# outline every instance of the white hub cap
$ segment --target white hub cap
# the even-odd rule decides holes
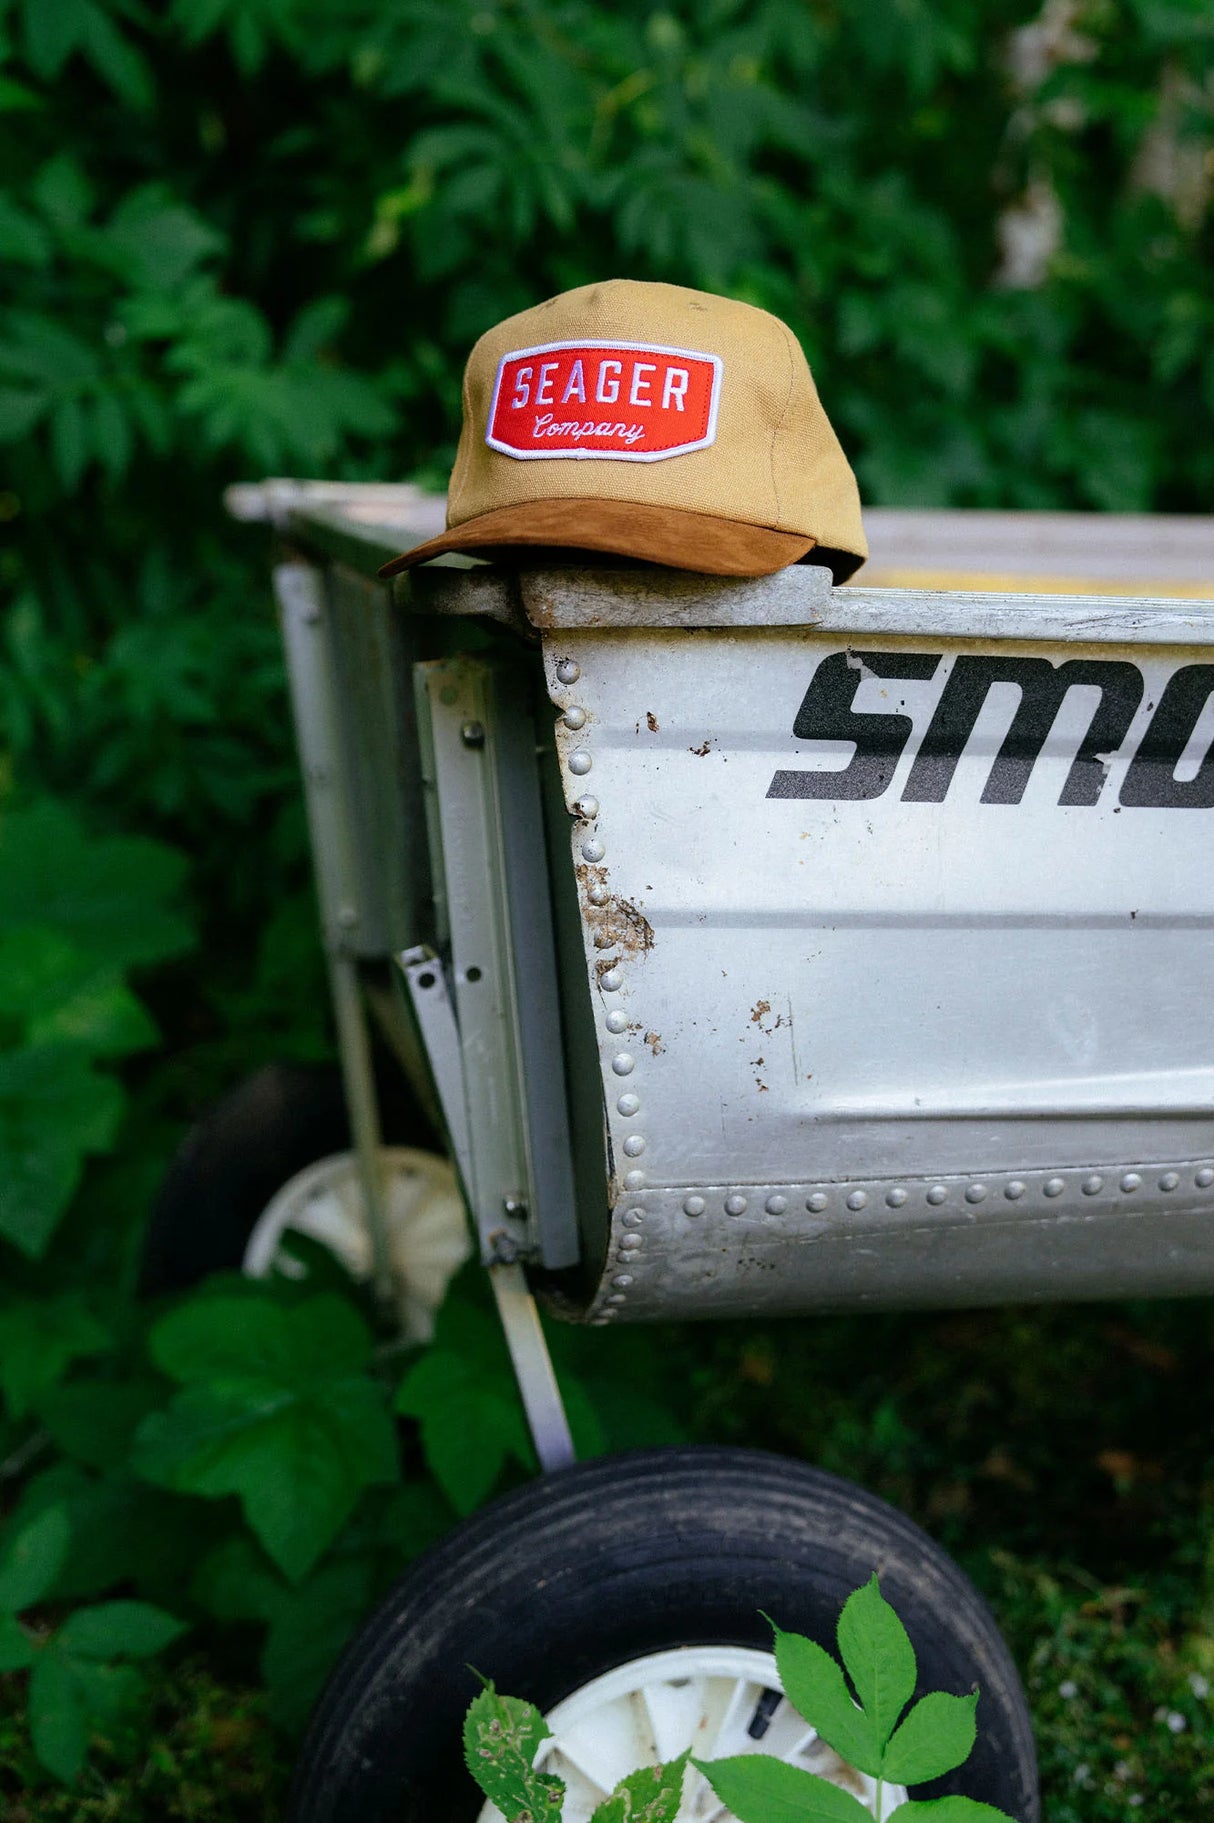
[[[410,1147],[381,1148],[384,1208],[389,1232],[389,1246],[397,1284],[402,1336],[409,1341],[423,1342],[432,1336],[435,1316],[448,1284],[472,1251],[464,1207],[450,1162],[435,1154]],[[329,1249],[355,1279],[369,1279],[372,1269],[372,1250],[364,1198],[355,1155],[349,1151],[321,1160],[294,1176],[278,1191],[259,1218],[248,1240],[242,1265],[247,1276],[261,1278],[277,1272],[300,1277],[305,1269],[284,1244],[290,1234],[305,1236]]]
[[[568,1788],[562,1823],[587,1823],[597,1805],[632,1771],[672,1760],[688,1749],[704,1761],[748,1753],[770,1755],[815,1773],[855,1795],[875,1814],[876,1781],[847,1765],[784,1699],[773,1655],[743,1647],[698,1645],[675,1648],[634,1660],[603,1674],[564,1700],[546,1717],[553,1738],[543,1743],[536,1762],[560,1776]],[[678,1823],[737,1823],[698,1771],[688,1768]],[[905,1787],[884,1787],[880,1823],[907,1799]],[[486,1803],[478,1823],[503,1823],[501,1811]]]

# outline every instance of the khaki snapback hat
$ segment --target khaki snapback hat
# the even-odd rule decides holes
[[[753,305],[668,284],[617,279],[576,288],[505,320],[479,339],[467,363],[463,388],[463,426],[448,493],[447,530],[383,566],[384,577],[450,551],[517,561],[529,546],[607,553],[709,574],[744,576],[767,574],[803,559],[828,565],[838,582],[853,574],[867,555],[856,480],[824,411],[801,346],[784,322]]]

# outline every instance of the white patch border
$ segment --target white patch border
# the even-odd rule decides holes
[[[518,460],[601,460],[649,463],[692,452],[712,445],[715,441],[724,369],[723,357],[705,352],[657,344],[632,342],[614,339],[578,338],[506,352],[500,359],[488,416],[485,444],[501,453]],[[573,448],[521,450],[492,435],[506,363],[533,356],[569,351],[575,349],[596,349],[659,354],[710,363],[714,369],[707,430],[703,438],[666,449],[646,452]]]

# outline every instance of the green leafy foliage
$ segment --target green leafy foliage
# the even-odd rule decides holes
[[[175,1642],[185,1630],[175,1617],[143,1601],[119,1600],[77,1609],[55,1630],[23,1622],[20,1615],[43,1601],[53,1589],[71,1542],[71,1527],[64,1507],[51,1506],[24,1525],[0,1549],[0,1672],[29,1671],[29,1729],[41,1765],[63,1782],[72,1783],[80,1773],[93,1735],[119,1725],[141,1707],[149,1693],[145,1677],[127,1661],[153,1658]]]
[[[719,1797],[743,1823],[871,1823],[873,1812],[854,1795],[802,1769],[759,1753],[706,1764],[696,1763]]]
[[[342,1638],[427,1539],[528,1464],[527,1442],[491,1347],[465,1337],[478,1319],[451,1315],[429,1370],[380,1352],[351,1372],[362,1468],[403,1375],[403,1482],[369,1480],[335,1533],[331,1500],[310,1511],[315,1566],[291,1583],[249,1524],[257,1461],[284,1469],[219,1357],[191,1380],[152,1367],[133,1290],[141,1226],[175,1142],[218,1093],[266,1058],[328,1056],[323,983],[263,536],[222,521],[222,487],[273,470],[444,482],[459,420],[459,370],[472,339],[506,312],[615,271],[724,289],[780,312],[799,332],[868,499],[893,503],[1206,511],[1213,486],[1209,20],[1203,6],[1094,0],[1038,18],[1037,0],[865,0],[848,10],[764,0],[600,6],[589,0],[404,0],[387,8],[335,0],[0,0],[0,1492],[10,1537],[59,1507],[72,1538],[42,1604],[52,1634],[75,1605],[137,1600],[184,1613],[235,1681],[231,1701],[171,1653],[150,1734],[117,1702],[89,1751],[108,1782],[47,1787],[29,1742],[30,1671],[0,1672],[0,1810],[64,1819],[267,1818],[279,1812],[258,1679],[282,1722],[297,1725]],[[1208,1541],[1208,1318],[1191,1309],[820,1322],[780,1329],[553,1336],[583,1450],[690,1435],[787,1448],[872,1485],[946,1537],[998,1602],[1031,1679],[1052,1823],[1111,1823],[1135,1796],[1160,1814],[1200,1817],[1214,1806]],[[199,1433],[170,1464],[162,1418],[185,1398],[239,1408],[233,1456]],[[269,1376],[298,1426],[313,1397],[280,1362]],[[169,1486],[131,1470],[158,1418]],[[117,1657],[87,1695],[100,1712],[139,1664]],[[80,1738],[79,1676],[59,1677],[68,1748]],[[486,1464],[444,1440],[444,1412],[482,1438]],[[0,1622],[0,1663],[29,1646],[12,1614]],[[233,1495],[186,1491],[207,1462]],[[881,1708],[853,1656],[851,1677],[869,1715]]]
[[[85,1158],[112,1146],[125,1103],[120,1083],[97,1065],[147,1047],[157,1030],[125,981],[127,970],[171,957],[189,945],[189,928],[170,906],[183,872],[179,858],[161,844],[133,838],[90,837],[63,805],[47,799],[22,810],[0,808],[0,1158],[0,1234],[34,1259],[43,1253],[79,1184]],[[18,1350],[15,1366],[0,1381],[27,1403],[27,1372],[43,1376],[93,1347],[94,1333],[78,1308],[73,1321],[63,1303],[0,1317],[0,1331],[22,1324],[30,1368]]]
[[[742,1823],[779,1823],[800,1815],[840,1823],[882,1813],[882,1793],[885,1786],[923,1784],[963,1765],[974,1747],[977,1691],[963,1698],[936,1691],[922,1696],[900,1721],[918,1682],[915,1654],[903,1623],[881,1595],[876,1574],[844,1602],[837,1629],[841,1666],[817,1643],[774,1626],[776,1662],[785,1696],[818,1733],[846,1761],[876,1781],[873,1812],[850,1793],[801,1768],[753,1754],[696,1765]],[[983,1817],[1012,1823],[1003,1812],[962,1795],[898,1805],[895,1816],[952,1823],[980,1823]]]
[[[501,1811],[507,1823],[561,1823],[566,1786],[559,1777],[535,1765],[539,1751],[552,1734],[536,1707],[525,1700],[500,1695],[490,1681],[470,1705],[464,1721],[464,1758],[469,1771],[483,1794]],[[667,1764],[640,1769],[622,1779],[613,1792],[596,1807],[589,1823],[675,1823],[681,1803],[685,1771],[689,1756],[685,1753]]]
[[[102,1352],[109,1345],[110,1331],[90,1312],[80,1294],[70,1293],[55,1299],[21,1301],[0,1312],[0,1384],[13,1417],[20,1419],[60,1381],[65,1371],[75,1360]]]
[[[469,1708],[464,1725],[465,1764],[485,1796],[501,1810],[508,1823],[560,1823],[565,1787],[559,1778],[534,1767],[537,1750],[551,1732],[534,1706],[520,1699],[500,1696],[492,1683],[488,1683]]]
[[[822,1739],[850,1764],[876,1781],[871,1805],[834,1782],[761,1751],[705,1763],[686,1754],[664,1766],[642,1769],[628,1776],[594,1811],[593,1823],[674,1823],[680,1807],[686,1764],[691,1761],[739,1823],[863,1823],[885,1814],[883,1795],[886,1786],[922,1784],[962,1765],[974,1749],[976,1690],[968,1700],[937,1692],[924,1695],[899,1722],[918,1682],[915,1655],[904,1626],[882,1595],[875,1575],[843,1605],[838,1628],[842,1668],[816,1642],[773,1626],[777,1666],[784,1694]],[[536,1769],[536,1758],[551,1732],[533,1704],[499,1695],[490,1683],[469,1708],[464,1728],[465,1760],[479,1787],[511,1823],[528,1823],[541,1815],[559,1823],[565,1788],[559,1778]],[[911,1823],[1014,1823],[1001,1809],[955,1794],[946,1798],[899,1802],[891,1814]],[[856,1695],[849,1693],[844,1668]]]
[[[662,1765],[642,1768],[624,1778],[610,1795],[595,1809],[591,1823],[676,1823],[681,1804],[685,1772],[690,1755],[684,1754]]]
[[[398,1475],[396,1444],[382,1388],[368,1373],[372,1344],[367,1327],[347,1302],[336,1296],[313,1297],[289,1310],[262,1296],[217,1296],[197,1300],[165,1316],[151,1334],[153,1359],[183,1387],[164,1411],[152,1414],[140,1428],[133,1459],[138,1472],[178,1491],[208,1496],[239,1495],[251,1529],[291,1581],[304,1577],[349,1518],[364,1488],[394,1483]]]

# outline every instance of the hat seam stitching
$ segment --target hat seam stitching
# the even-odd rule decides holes
[[[785,350],[789,370],[788,387],[783,407],[774,429],[769,450],[772,489],[777,511],[778,528],[784,530],[784,512],[779,484],[777,480],[775,454],[792,400],[795,383],[795,366],[790,345],[792,333],[788,326],[780,323],[785,335]]]

